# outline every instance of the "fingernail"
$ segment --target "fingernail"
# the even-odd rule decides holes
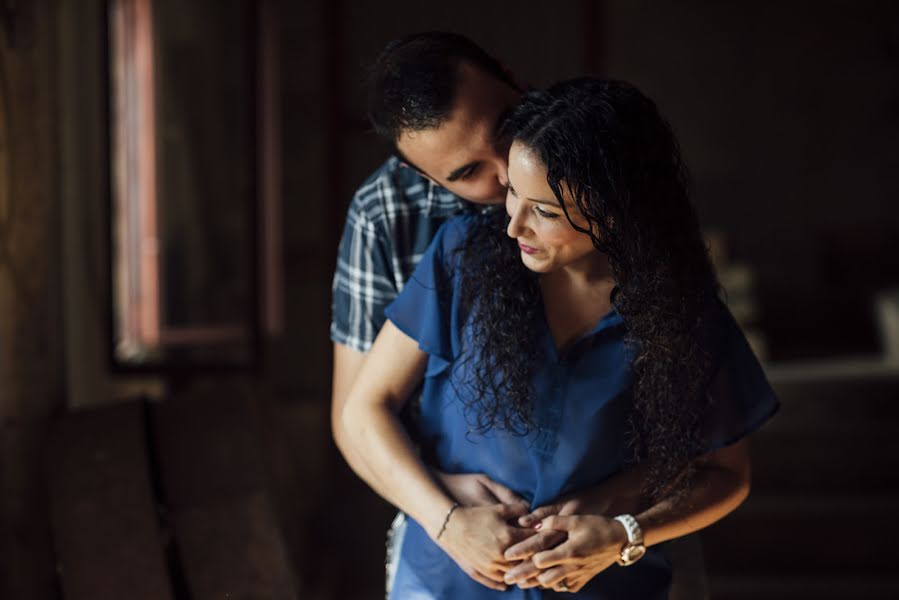
[[[525,526],[529,525],[533,520],[533,518],[529,516],[525,516],[520,518],[520,523]]]
[[[543,524],[542,522],[538,522],[533,528],[536,530],[540,530],[542,528]]]

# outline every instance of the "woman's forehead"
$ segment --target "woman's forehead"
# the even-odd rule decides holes
[[[515,141],[510,150],[508,174],[509,181],[520,197],[524,197],[535,200],[548,200],[558,204],[558,200],[547,180],[547,168],[535,150],[520,141]],[[577,207],[571,190],[566,181],[562,179],[559,183],[566,209],[576,211]]]

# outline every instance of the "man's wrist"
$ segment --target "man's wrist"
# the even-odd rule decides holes
[[[611,528],[613,537],[612,542],[619,552],[629,543],[627,531],[623,524],[618,520],[614,518],[610,518]]]
[[[626,533],[627,541],[621,549],[619,558],[617,563],[622,566],[629,566],[635,563],[645,555],[646,550],[642,528],[639,522],[631,514],[621,514],[613,519],[621,524]]]

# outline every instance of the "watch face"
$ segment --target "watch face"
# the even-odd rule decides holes
[[[622,560],[628,564],[631,564],[643,557],[646,552],[646,547],[642,545],[636,545],[634,546],[630,546],[622,551]]]

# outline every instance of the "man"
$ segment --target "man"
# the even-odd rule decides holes
[[[385,320],[384,309],[399,293],[437,229],[449,217],[479,206],[503,202],[508,143],[499,142],[497,134],[504,115],[516,104],[522,91],[501,64],[465,37],[437,32],[413,35],[388,44],[371,72],[369,116],[378,134],[392,145],[395,154],[360,187],[351,203],[340,248],[333,289],[333,318],[330,334],[334,343],[332,402],[332,430],[339,449],[356,472],[377,490],[362,460],[354,456],[345,442],[339,416],[345,399],[368,351]],[[449,475],[434,471],[434,475],[457,501],[472,505],[522,502],[512,491],[481,474]],[[503,587],[468,569],[470,575],[490,587]],[[402,527],[394,531],[395,543],[401,542]]]
[[[347,446],[340,416],[346,398],[366,355],[385,320],[384,309],[399,293],[437,229],[450,216],[504,201],[509,143],[498,136],[505,114],[517,103],[522,90],[501,64],[468,39],[455,34],[435,32],[413,35],[390,43],[375,62],[370,79],[369,117],[377,133],[392,145],[395,157],[389,159],[357,191],[350,206],[341,244],[333,287],[333,311],[331,335],[334,344],[332,402],[332,427],[335,441],[350,465],[366,482],[389,499],[360,458]],[[511,504],[522,502],[511,490],[481,474],[451,475],[433,471],[435,477],[458,502],[468,505]],[[585,494],[558,502],[549,512],[604,512],[609,509],[611,495],[634,496],[636,484],[623,480],[604,486],[601,493]],[[504,584],[490,579],[466,565],[460,565],[472,578],[493,589],[503,589]],[[558,542],[551,532],[539,534],[547,549]],[[394,546],[401,544],[402,526],[395,527]],[[408,424],[414,440],[414,423]],[[694,590],[690,598],[703,597]]]

